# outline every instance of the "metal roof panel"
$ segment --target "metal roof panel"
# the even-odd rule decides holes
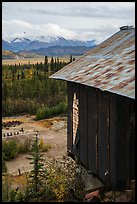
[[[50,78],[62,79],[67,81],[79,83],[96,88],[98,88],[103,91],[107,91],[135,99],[135,28],[130,29],[121,30],[100,44],[83,55],[78,59],[69,64],[57,72],[53,74]]]

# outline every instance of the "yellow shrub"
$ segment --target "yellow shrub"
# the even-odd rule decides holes
[[[49,150],[51,147],[51,145],[49,144],[45,144],[43,138],[41,138],[39,143],[39,147],[41,151],[45,152]]]

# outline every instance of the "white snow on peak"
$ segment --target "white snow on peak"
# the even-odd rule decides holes
[[[12,40],[12,42],[18,42],[31,41],[29,39],[23,38],[14,38],[16,39]]]

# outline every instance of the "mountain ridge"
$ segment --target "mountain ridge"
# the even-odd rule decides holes
[[[91,47],[96,45],[96,41],[94,40],[89,41],[71,40],[66,39],[62,37],[54,38],[52,38],[50,42],[42,40],[43,38],[44,40],[44,36],[41,40],[37,39],[29,40],[31,39],[25,38],[16,38],[11,41],[7,41],[2,39],[2,50],[7,50],[11,51],[16,52],[20,51],[25,50],[29,51],[35,49],[47,48],[53,46],[59,45],[60,46],[80,46]]]
[[[28,54],[28,56],[42,55],[53,56],[74,55],[81,55],[85,53],[87,51],[91,49],[96,46],[96,44],[95,40],[88,41],[72,40],[68,40],[62,37],[57,38],[53,38],[49,41],[42,41],[42,40],[44,37],[40,40],[39,39],[31,40],[27,38],[16,38],[11,41],[8,41],[2,40],[2,50],[5,50],[13,52],[20,56],[21,52],[25,53],[25,58]],[[3,53],[3,59],[8,58],[8,54],[6,57]],[[10,57],[11,59],[11,54]]]

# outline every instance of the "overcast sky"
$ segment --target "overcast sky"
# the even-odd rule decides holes
[[[8,40],[14,39],[16,37],[26,37],[34,39],[41,36],[47,37],[47,38],[51,36],[56,37],[63,37],[68,39],[89,40],[96,40],[98,44],[112,35],[116,32],[119,31],[119,27],[126,25],[131,25],[135,26],[135,2],[2,2],[2,35],[3,39]]]

